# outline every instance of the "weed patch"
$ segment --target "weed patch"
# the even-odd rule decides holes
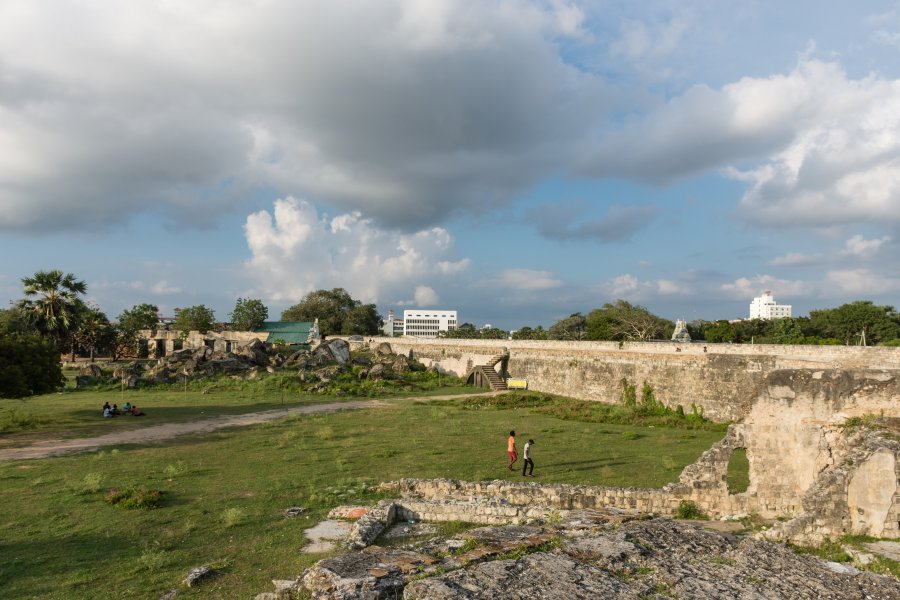
[[[697,519],[706,520],[709,518],[693,501],[687,500],[682,500],[675,512],[675,517],[679,519]]]
[[[536,412],[565,420],[596,423],[642,426],[658,426],[685,429],[696,429],[712,431],[725,431],[727,424],[711,422],[703,416],[702,411],[694,406],[690,414],[668,408],[657,401],[651,388],[645,384],[640,402],[615,405],[598,402],[578,400],[553,395],[534,392],[513,392],[496,396],[464,398],[456,401],[464,410],[483,410],[487,409],[504,410],[529,408]]]
[[[137,488],[127,488],[122,490],[114,489],[110,489],[107,493],[105,499],[106,503],[120,508],[129,509],[153,509],[161,506],[162,494],[161,490],[148,490],[146,487],[142,486]]]

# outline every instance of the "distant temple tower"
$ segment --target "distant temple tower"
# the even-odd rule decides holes
[[[682,319],[678,319],[676,322],[675,329],[672,336],[672,341],[687,343],[689,343],[692,341],[689,333],[687,327],[686,322]]]

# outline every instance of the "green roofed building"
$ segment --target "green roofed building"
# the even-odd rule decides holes
[[[310,344],[320,337],[318,326],[318,319],[314,322],[288,321],[265,321],[262,326],[255,330],[255,333],[268,333],[268,337],[264,340],[270,343],[280,340],[289,345],[301,345]]]

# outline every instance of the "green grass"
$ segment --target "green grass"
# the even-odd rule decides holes
[[[749,462],[745,448],[736,448],[729,458],[726,480],[728,491],[732,494],[736,494],[746,492],[749,486]]]
[[[721,429],[680,429],[579,421],[568,414],[565,419],[540,411],[539,406],[483,407],[473,411],[459,400],[422,402],[391,398],[389,408],[318,415],[297,415],[247,428],[222,430],[199,437],[179,437],[159,446],[108,448],[99,452],[41,460],[0,462],[0,587],[3,597],[56,599],[155,598],[176,587],[180,598],[245,598],[272,589],[271,579],[294,578],[322,556],[299,554],[304,532],[338,504],[370,503],[379,498],[372,484],[403,477],[522,480],[520,473],[506,470],[506,436],[514,428],[522,441],[533,438],[538,482],[653,487],[676,480],[681,469],[722,436]],[[144,420],[123,417],[99,423],[103,427],[136,426],[231,411],[242,412],[280,406],[279,396],[242,396],[234,391],[190,392],[139,390],[130,398],[149,413]],[[116,392],[76,392],[30,399],[25,405],[37,415],[51,414],[53,419],[34,430],[41,435],[58,434],[73,422],[82,433],[106,397],[115,402]],[[110,489],[160,490],[160,506],[151,510],[122,510],[103,501]],[[224,573],[194,589],[179,584],[190,568],[204,564],[216,565]],[[285,518],[282,511],[291,506],[305,506],[310,510],[298,518]],[[296,401],[329,400],[318,396]]]
[[[554,416],[564,420],[625,425],[658,426],[685,429],[695,429],[724,432],[727,428],[728,423],[717,423],[703,418],[701,414],[672,410],[658,403],[649,408],[639,404],[632,406],[621,404],[611,404],[582,400],[575,400],[555,395],[535,392],[511,392],[502,395],[468,399],[462,402],[464,407],[474,410],[485,408],[503,409],[530,408],[540,413]]]
[[[25,445],[52,437],[87,437],[163,423],[187,422],[213,417],[277,409],[295,405],[358,399],[350,394],[339,397],[333,395],[313,394],[297,390],[293,375],[286,373],[277,373],[272,375],[264,375],[257,381],[223,378],[192,381],[188,383],[126,389],[114,386],[103,386],[76,390],[72,379],[63,392],[18,400],[0,400],[0,448]],[[384,396],[389,391],[392,397],[428,396],[473,393],[474,389],[462,385],[459,379],[422,372],[410,372],[406,376],[415,387],[402,386],[399,390],[388,390],[370,397]],[[148,415],[139,419],[127,415],[105,420],[100,414],[104,401],[122,406],[126,401],[138,406]]]
[[[842,537],[838,541],[828,540],[817,547],[791,545],[791,548],[798,553],[814,555],[825,560],[848,563],[852,562],[852,558],[846,550],[848,546],[866,553],[872,553],[863,544],[867,542],[876,542],[878,538],[859,535],[847,535]],[[900,562],[878,555],[874,555],[874,560],[866,565],[857,565],[860,569],[883,575],[889,575],[900,579]]]

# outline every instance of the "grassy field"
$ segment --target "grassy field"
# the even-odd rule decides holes
[[[546,410],[553,402],[543,399],[493,404],[460,400],[420,402],[396,397],[386,409],[291,417],[258,426],[220,431],[200,437],[179,437],[161,446],[108,448],[99,452],[50,459],[0,463],[0,589],[4,598],[157,598],[168,589],[179,588],[178,598],[246,598],[271,588],[271,579],[294,578],[322,556],[300,554],[304,532],[336,505],[375,500],[370,484],[404,477],[521,480],[521,473],[506,470],[506,435],[514,428],[521,442],[533,437],[536,481],[621,486],[658,487],[676,479],[681,469],[723,435],[723,428],[695,429],[603,423],[580,411]],[[131,427],[227,412],[246,412],[281,406],[280,394],[271,391],[257,395],[229,390],[189,390],[186,395],[175,390],[140,391],[128,399],[148,411],[148,418],[102,420],[96,416],[102,401],[121,402],[118,391],[67,393],[30,399],[25,403],[36,421],[35,428],[1,436],[4,440],[73,431],[81,436],[97,427]],[[110,489],[141,488],[162,491],[160,508],[128,510],[109,505],[103,500]],[[223,574],[194,590],[179,584],[190,568],[208,563],[223,570]],[[282,512],[291,505],[308,507],[306,515],[289,519]],[[327,397],[304,397],[291,402],[334,401]]]
[[[295,389],[289,377],[280,374],[266,377],[258,381],[243,381],[224,378],[134,389],[118,389],[115,385],[97,389],[91,388],[76,390],[74,386],[74,372],[69,372],[67,386],[62,392],[18,400],[0,400],[0,448],[25,445],[50,437],[87,437],[163,423],[187,422],[209,417],[262,411],[303,404],[336,401],[334,396],[303,393]],[[470,392],[458,379],[444,377],[443,381],[432,380],[420,381],[416,389],[391,393],[392,397],[424,396]],[[113,419],[103,419],[100,414],[103,403],[123,405],[126,401],[138,406],[148,415],[140,419],[125,416]]]

